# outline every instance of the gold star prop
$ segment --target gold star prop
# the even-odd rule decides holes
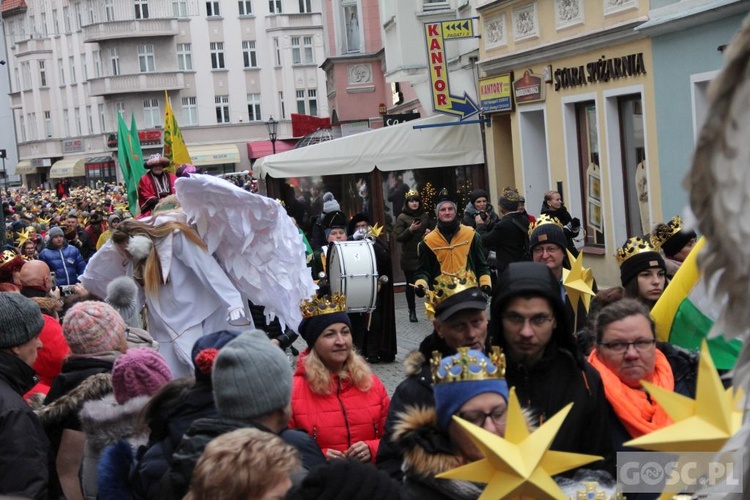
[[[505,439],[454,416],[454,420],[466,433],[472,441],[482,452],[485,458],[469,464],[447,471],[436,476],[440,478],[465,480],[487,484],[479,500],[507,498],[516,498],[526,495],[533,499],[543,497],[565,499],[565,495],[551,476],[602,459],[602,457],[548,450],[573,404],[569,404],[532,433],[529,430],[514,388],[510,389]]]
[[[47,225],[48,228],[51,221],[51,218],[47,218],[39,217],[37,219],[38,223],[44,224]]]
[[[31,227],[29,226],[18,232],[18,246],[22,246],[29,238],[31,233]]]
[[[737,432],[741,425],[743,413],[740,405],[744,398],[741,391],[724,390],[721,380],[709,352],[705,339],[702,343],[695,400],[668,390],[662,389],[643,380],[642,384],[653,398],[660,404],[675,423],[669,426],[624,443],[625,446],[631,446],[651,450],[670,452],[718,452],[729,438]]]
[[[592,291],[593,281],[593,276],[590,269],[583,268],[583,255],[581,252],[576,259],[568,250],[568,257],[571,263],[571,270],[563,269],[563,283],[575,314],[576,328],[577,331],[577,317],[578,303],[582,300],[586,311],[588,312],[591,298],[596,294]]]

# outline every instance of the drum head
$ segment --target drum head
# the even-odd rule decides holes
[[[333,242],[329,247],[327,267],[330,286],[332,293],[338,292],[346,296],[347,312],[370,312],[375,309],[377,296],[377,280],[378,276],[373,245],[368,239],[359,241]]]

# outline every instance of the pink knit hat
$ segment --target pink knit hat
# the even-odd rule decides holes
[[[172,379],[172,374],[164,358],[155,351],[147,348],[134,348],[128,350],[125,354],[116,358],[111,375],[114,395],[118,404],[124,404],[132,398],[140,396],[151,396]]]
[[[103,302],[93,301],[85,301],[76,304],[65,314],[62,325],[65,338],[73,354],[93,354],[118,350],[123,344],[126,337],[126,326],[120,314],[107,304]]]

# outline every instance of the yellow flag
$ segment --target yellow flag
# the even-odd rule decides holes
[[[166,100],[163,132],[164,134],[164,156],[170,159],[170,164],[167,170],[174,173],[181,164],[188,163],[192,163],[192,161],[173,112],[167,92],[165,90],[165,96]]]

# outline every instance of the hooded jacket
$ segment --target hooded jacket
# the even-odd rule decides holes
[[[47,498],[49,457],[49,443],[39,420],[21,396],[35,384],[34,370],[18,357],[4,352],[0,352],[0,451],[0,495],[4,496],[41,499]]]
[[[324,454],[328,448],[343,452],[356,443],[362,441],[368,445],[373,462],[377,454],[390,402],[386,389],[376,375],[372,374],[372,385],[367,392],[360,391],[350,380],[341,379],[335,374],[330,375],[334,392],[324,395],[313,392],[306,378],[304,360],[309,350],[300,355],[293,379],[292,396],[292,416],[289,427],[303,430],[314,439]]]
[[[501,220],[492,226],[485,224],[477,226],[477,232],[481,235],[483,245],[487,251],[494,250],[496,254],[495,268],[501,273],[511,262],[527,260],[526,254],[529,250],[529,241],[528,230],[529,224],[528,217],[522,212],[509,212]]]

